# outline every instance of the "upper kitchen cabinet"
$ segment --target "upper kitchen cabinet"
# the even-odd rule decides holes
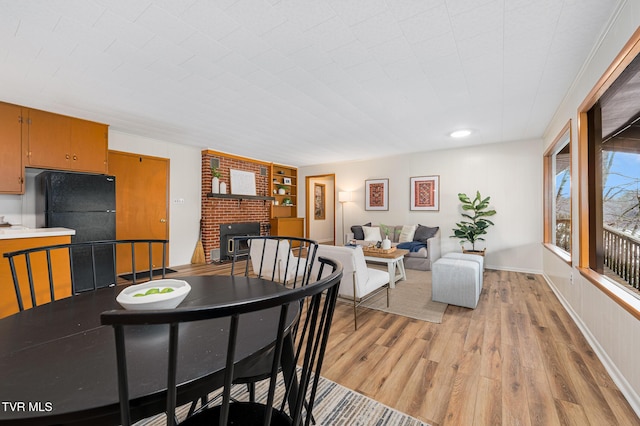
[[[22,107],[15,105],[0,102],[0,193],[11,194],[22,194],[24,191],[24,169],[22,161]]]
[[[26,166],[62,170],[102,173],[107,173],[108,125],[106,125],[29,108],[28,113],[26,142],[28,147],[27,154]]]

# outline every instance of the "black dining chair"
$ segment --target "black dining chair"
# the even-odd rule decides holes
[[[114,326],[116,347],[119,397],[122,425],[131,425],[131,419],[127,366],[127,339],[125,335],[125,327],[146,325],[169,325],[164,331],[168,336],[168,357],[166,402],[167,424],[171,426],[176,423],[174,414],[179,397],[176,378],[180,360],[179,333],[184,323],[222,318],[228,319],[228,336],[221,403],[201,409],[181,423],[185,426],[198,425],[293,425],[310,424],[311,416],[336,303],[339,285],[342,277],[342,266],[334,260],[319,258],[322,268],[328,267],[332,269],[332,274],[305,286],[289,289],[267,296],[214,305],[155,311],[129,311],[121,310],[105,312],[101,316],[102,324]],[[275,355],[272,360],[268,392],[265,400],[258,402],[240,402],[231,400],[231,389],[235,371],[235,364],[243,360],[235,359],[239,340],[238,326],[243,316],[267,309],[277,309],[279,320],[273,324],[273,350]],[[300,315],[292,347],[294,355],[290,365],[286,366],[291,377],[286,386],[285,394],[276,401],[276,391],[282,355],[286,350],[287,337],[291,337],[292,330],[288,321],[292,314]],[[289,414],[284,409],[288,402]],[[212,348],[202,347],[203,352]]]
[[[86,291],[92,291],[102,287],[115,286],[118,281],[118,259],[126,258],[126,265],[122,265],[122,269],[129,271],[133,283],[152,280],[154,276],[153,259],[153,254],[161,250],[162,258],[157,275],[166,277],[166,260],[167,240],[147,239],[136,239],[134,240],[108,240],[43,246],[5,253],[4,257],[8,259],[16,296],[18,311],[48,303],[62,297],[73,296]],[[124,257],[118,258],[118,250]]]
[[[254,276],[280,282],[292,288],[308,285],[311,275],[311,267],[314,263],[318,246],[317,241],[297,237],[275,236],[240,236],[233,239],[231,276],[237,273],[246,276]],[[254,364],[240,368],[236,371],[237,375],[234,379],[234,384],[246,384],[250,395],[250,401],[255,401],[255,384],[269,377],[271,360],[268,356],[259,359]]]

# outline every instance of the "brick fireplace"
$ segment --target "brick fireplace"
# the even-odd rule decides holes
[[[207,263],[213,262],[212,253],[220,253],[220,226],[224,224],[244,224],[254,222],[260,223],[260,235],[267,235],[270,227],[269,223],[271,202],[260,200],[213,198],[207,196],[212,190],[211,160],[219,162],[220,182],[225,182],[227,186],[227,193],[234,193],[230,183],[230,169],[241,170],[255,173],[256,187],[256,195],[269,197],[271,164],[208,150],[203,150],[202,155],[202,195],[202,208],[203,230],[202,240]]]

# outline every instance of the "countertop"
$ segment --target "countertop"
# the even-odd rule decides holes
[[[28,228],[16,225],[17,226],[5,227],[0,227],[0,240],[28,238],[49,237],[71,235],[75,235],[75,230],[71,229],[58,227],[56,228]]]

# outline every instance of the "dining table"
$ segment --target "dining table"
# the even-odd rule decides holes
[[[0,425],[101,424],[119,424],[120,420],[114,331],[112,327],[100,325],[100,313],[115,309],[122,309],[115,299],[125,286],[116,286],[80,294],[20,312],[0,320]],[[179,324],[178,404],[188,403],[223,386],[229,322],[228,317]],[[131,413],[134,420],[145,418],[165,411],[168,325],[128,326],[126,333]],[[281,283],[251,277],[211,275],[178,278],[189,283],[192,289],[178,307],[195,307],[244,300],[288,291]],[[236,355],[236,368],[249,367],[273,348],[279,314],[279,308],[244,314],[240,317]],[[283,350],[282,367],[286,377],[291,377],[294,369],[293,346],[290,336]],[[289,310],[288,323],[294,324],[299,314],[298,304]]]

